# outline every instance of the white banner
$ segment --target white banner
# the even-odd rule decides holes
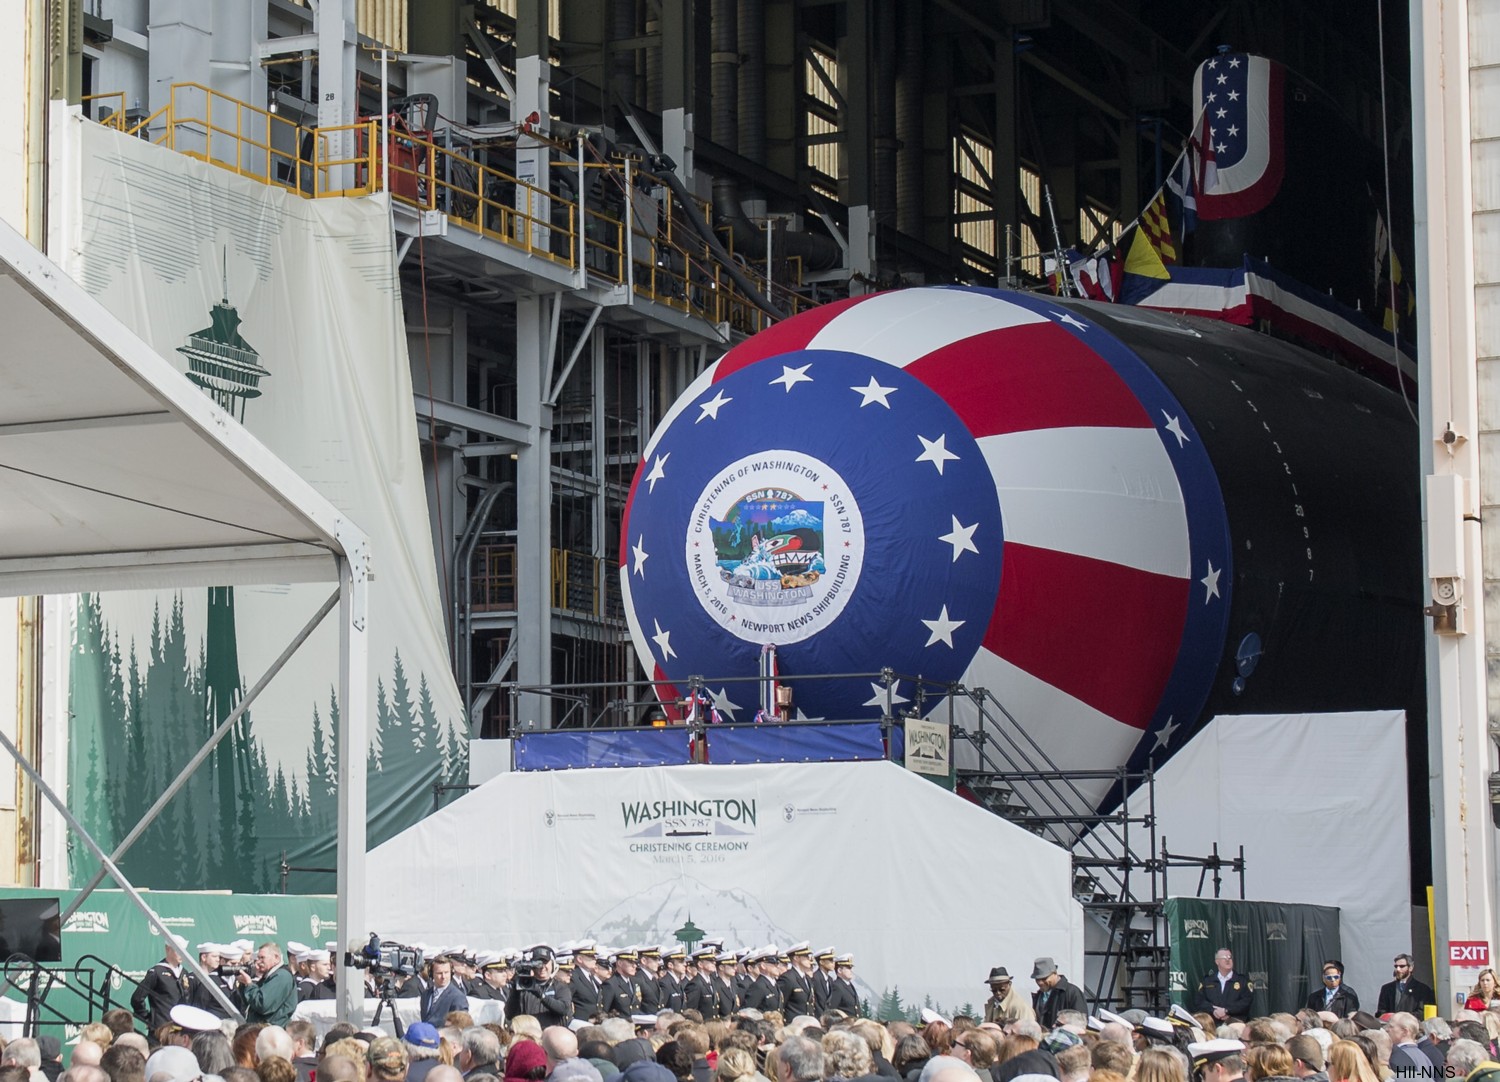
[[[450,668],[424,488],[388,208],[377,198],[311,200],[73,117],[54,126],[56,175],[77,178],[77,189],[55,193],[59,257],[67,271],[224,410],[224,424],[241,423],[363,529],[371,543],[373,582],[369,593],[371,737],[369,799],[372,842],[396,833],[431,808],[433,781],[466,778],[467,734]],[[71,663],[70,791],[73,808],[106,847],[119,838],[330,593],[329,584],[268,586],[97,595],[80,599]],[[337,622],[325,620],[122,865],[138,884],[276,891],[282,857],[295,867],[330,867],[337,816]],[[194,463],[182,462],[180,487],[161,497],[192,513]],[[332,876],[294,872],[291,891],[328,889]],[[72,870],[75,878],[93,869],[86,860]]]
[[[610,946],[687,942],[720,935],[730,947],[788,946],[799,939],[855,954],[857,987],[874,1014],[888,1016],[927,1004],[946,1012],[982,1010],[989,970],[996,964],[1025,975],[1036,955],[1054,956],[1067,974],[1082,981],[1083,917],[1073,896],[1070,854],[889,762],[596,769],[504,774],[371,853],[368,916],[372,930],[404,941],[509,948],[588,937]],[[476,839],[497,839],[476,859]]]

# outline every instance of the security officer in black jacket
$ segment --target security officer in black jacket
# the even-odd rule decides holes
[[[713,947],[701,947],[692,955],[697,971],[683,988],[685,1008],[699,1011],[705,1020],[720,1017],[718,983],[715,978],[717,970],[717,953]]]
[[[633,979],[638,999],[640,1013],[654,1015],[662,1009],[662,992],[659,980],[661,969],[661,947],[654,945],[645,945],[638,948],[639,960],[638,969]]]
[[[809,943],[803,941],[788,948],[787,953],[791,966],[778,980],[778,986],[783,1002],[783,1013],[788,1020],[803,1015],[812,1015],[815,1009],[815,1003],[812,973],[814,967]]]
[[[679,946],[668,951],[664,956],[664,971],[659,975],[658,982],[660,997],[658,1012],[662,1010],[681,1011],[686,1007],[685,987],[688,980],[687,967],[687,954],[685,948]]]
[[[851,1017],[860,1017],[861,1009],[858,994],[853,984],[853,973],[854,961],[852,953],[836,956],[834,978],[829,987],[825,1006],[825,1010],[839,1010]]]
[[[613,957],[613,973],[600,987],[599,1009],[603,1016],[629,1019],[640,1011],[639,995],[633,979],[638,970],[638,951],[633,947],[617,951]]]
[[[753,978],[744,998],[744,1006],[765,1012],[782,1010],[781,994],[773,978],[772,965],[777,954],[774,947],[769,946],[753,952],[747,957],[747,966],[752,972]]]
[[[1204,976],[1197,990],[1193,1005],[1193,1011],[1211,1014],[1217,1023],[1247,1021],[1250,1015],[1253,990],[1252,984],[1245,975],[1235,971],[1232,952],[1226,946],[1215,953],[1215,969]]]
[[[567,1026],[575,1014],[569,985],[557,977],[552,949],[544,945],[538,945],[527,951],[526,960],[517,965],[516,977],[512,980],[506,1002],[506,1016],[510,1018],[523,1014],[535,1016],[543,1029],[552,1025]]]

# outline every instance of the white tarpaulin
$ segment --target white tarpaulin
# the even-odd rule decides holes
[[[369,924],[383,936],[413,942],[503,948],[589,937],[615,947],[722,935],[730,947],[787,946],[800,939],[854,953],[859,991],[876,1013],[889,1014],[896,994],[904,1007],[921,1007],[928,998],[939,1010],[968,1011],[984,1003],[989,967],[1002,964],[1024,979],[1035,956],[1053,955],[1066,975],[1082,980],[1083,914],[1073,897],[1070,854],[889,762],[799,765],[685,766],[504,773],[370,853]]]
[[[1217,840],[1221,856],[1233,856],[1245,846],[1245,897],[1251,900],[1338,906],[1346,984],[1360,995],[1362,1005],[1373,1009],[1379,986],[1390,980],[1392,955],[1412,951],[1404,714],[1400,710],[1352,713],[1217,717],[1156,773],[1157,834],[1174,854],[1206,855]],[[1171,895],[1194,894],[1198,872],[1174,869],[1168,884]],[[1224,897],[1238,897],[1238,877],[1226,872]],[[1202,974],[1186,974],[1189,985]]]
[[[432,782],[466,776],[467,733],[450,669],[424,487],[388,208],[380,199],[308,199],[71,116],[54,126],[54,239],[69,275],[187,379],[173,381],[225,431],[247,430],[308,485],[368,534],[376,565],[368,599],[370,746],[367,762],[371,838],[389,837],[431,808]],[[292,576],[237,578],[231,565],[221,577],[196,576],[196,588],[165,593],[116,591],[81,597],[68,662],[70,800],[85,826],[109,848],[131,827],[150,799],[237,702],[249,675],[261,673],[329,592]],[[137,883],[157,887],[277,890],[282,860],[299,869],[288,885],[296,892],[332,884],[314,870],[331,866],[338,801],[338,629],[325,624],[296,653],[122,865]],[[51,466],[92,478],[99,489],[127,491],[115,476],[150,471],[154,501],[179,509],[183,545],[242,544],[293,535],[291,525],[221,483],[209,457],[162,425],[146,430],[139,459],[111,454],[111,429],[60,433]],[[109,412],[92,404],[113,389],[99,376],[74,380],[83,415]],[[93,869],[78,850],[71,869],[75,882]],[[222,542],[225,525],[247,524]]]

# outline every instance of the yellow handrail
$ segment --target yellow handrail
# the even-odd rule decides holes
[[[83,96],[79,101],[84,107],[84,116],[88,116],[92,111],[95,115],[90,119],[95,119],[99,124],[123,131],[126,119],[125,106],[125,94],[122,90]],[[118,101],[116,107],[101,116],[99,109],[91,110],[88,107],[92,102]]]
[[[123,91],[88,96],[84,101],[117,101],[119,106],[102,123],[240,175],[310,198],[368,195],[389,182],[391,199],[423,211],[439,211],[453,224],[571,269],[583,269],[618,285],[633,281],[636,294],[680,311],[747,332],[762,329],[770,320],[737,289],[696,228],[679,228],[679,218],[694,214],[711,221],[711,204],[695,197],[683,205],[669,191],[664,193],[656,230],[648,232],[625,192],[624,221],[608,210],[562,197],[468,153],[435,143],[429,135],[374,118],[336,127],[307,127],[194,82],[173,84],[167,105],[126,128]],[[780,282],[774,288],[778,302],[794,311],[809,305]],[[577,172],[577,159],[558,158],[556,169]],[[764,291],[768,284],[760,271],[747,266],[747,274]],[[585,181],[591,169],[617,169],[610,163],[584,163]],[[800,284],[801,260],[793,260],[792,284]]]

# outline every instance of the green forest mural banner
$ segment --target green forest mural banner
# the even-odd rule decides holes
[[[370,536],[374,576],[369,602],[370,659],[369,842],[375,846],[435,808],[435,785],[467,781],[467,733],[449,663],[428,518],[388,210],[378,198],[310,200],[74,118],[62,134],[79,159],[78,215],[62,216],[78,232],[64,243],[68,271],[223,409],[292,466]],[[169,592],[80,595],[69,668],[69,804],[107,849],[122,839],[329,594],[330,584],[244,584]],[[120,863],[132,883],[162,889],[280,890],[285,864],[287,889],[307,893],[331,890],[337,812],[338,642],[335,620],[324,621]],[[75,885],[92,876],[96,863],[73,841],[69,869]],[[181,500],[192,499],[192,463],[183,463]]]

